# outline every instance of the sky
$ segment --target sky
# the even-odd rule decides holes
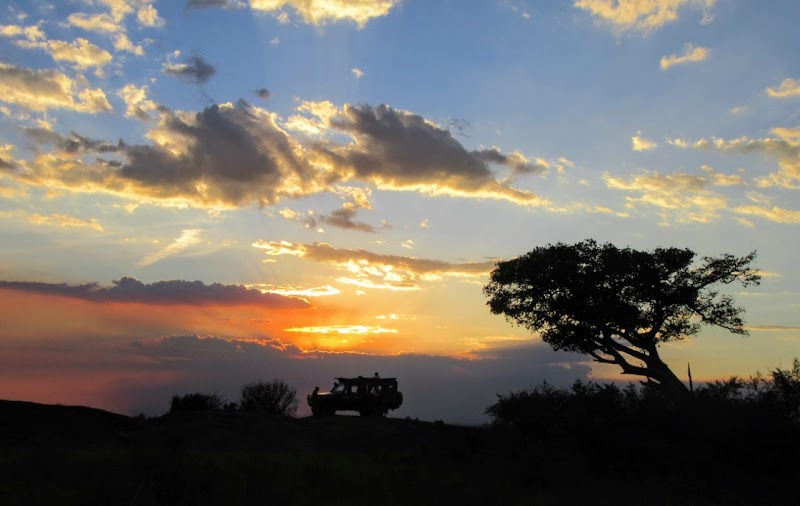
[[[763,283],[755,288],[724,287],[746,311],[747,338],[707,327],[697,337],[662,346],[661,355],[683,380],[689,362],[696,381],[771,371],[800,355],[800,277],[796,264],[800,226],[800,4],[794,0],[207,0],[8,0],[0,8],[0,398],[93,406],[127,414],[162,414],[174,394],[211,391],[235,401],[243,383],[280,378],[296,387],[301,399],[317,385],[327,390],[335,376],[396,375],[406,402],[394,415],[479,424],[496,396],[547,381],[566,386],[576,379],[619,380],[619,371],[576,354],[553,351],[535,335],[490,313],[482,290],[494,265],[543,245],[588,239],[647,250],[660,246],[690,248],[702,256],[756,252]]]

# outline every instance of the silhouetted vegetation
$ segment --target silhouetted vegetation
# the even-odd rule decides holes
[[[280,379],[275,379],[269,382],[257,382],[244,385],[241,392],[241,400],[239,404],[241,410],[262,412],[268,414],[286,416],[294,416],[296,412],[298,403],[296,389],[290,386]]]
[[[627,374],[645,377],[647,385],[681,397],[689,390],[659,357],[658,346],[663,343],[683,339],[698,333],[702,324],[719,326],[737,334],[747,334],[742,317],[744,309],[734,306],[732,297],[715,291],[714,286],[739,281],[743,286],[758,285],[761,276],[748,266],[755,258],[755,252],[740,258],[728,254],[703,258],[699,264],[694,264],[695,253],[689,249],[657,248],[652,251],[642,251],[587,240],[571,245],[560,243],[537,248],[522,256],[498,263],[484,289],[492,313],[505,315],[508,320],[536,332],[555,349],[588,354],[597,362],[618,365]]]
[[[187,411],[199,411],[218,410],[223,407],[223,400],[218,394],[192,393],[179,396],[177,395],[173,396],[170,405],[170,412]]]
[[[498,396],[498,401],[485,410],[495,427],[510,429],[527,439],[540,440],[555,437],[567,437],[580,440],[602,436],[609,439],[622,438],[629,444],[641,437],[686,436],[690,434],[706,434],[717,440],[722,435],[733,438],[746,436],[744,432],[737,436],[737,431],[756,430],[775,430],[783,434],[791,425],[800,428],[800,359],[795,359],[790,369],[774,369],[767,378],[758,373],[746,381],[736,377],[699,386],[687,397],[676,399],[659,391],[630,384],[622,389],[617,384],[576,381],[569,389],[560,389],[544,382],[530,389]],[[615,448],[605,448],[614,454]]]
[[[228,412],[247,411],[284,416],[295,416],[298,404],[296,388],[290,386],[280,379],[275,379],[269,382],[256,382],[243,385],[241,392],[241,398],[239,402],[225,402],[223,398],[217,394],[195,393],[172,396],[169,413],[183,411],[217,411],[222,410]]]
[[[580,381],[567,390],[545,384],[501,397],[487,412],[495,423],[490,427],[459,427],[438,420],[433,423],[410,419],[338,416],[296,418],[220,409],[146,419],[132,418],[87,408],[0,401],[0,504],[129,504],[133,505],[262,504],[512,504],[674,505],[679,504],[740,505],[797,504],[796,480],[800,473],[800,421],[797,416],[800,391],[800,363],[746,380],[733,378],[696,388],[693,394],[678,399],[655,389]]]

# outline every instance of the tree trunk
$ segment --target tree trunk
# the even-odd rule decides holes
[[[650,351],[649,360],[646,361],[647,368],[652,379],[656,380],[659,384],[658,388],[671,395],[678,397],[682,397],[688,395],[689,391],[687,387],[671,370],[660,358],[655,350]]]

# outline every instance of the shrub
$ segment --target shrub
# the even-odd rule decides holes
[[[220,396],[216,394],[193,393],[180,396],[176,395],[172,397],[170,408],[170,412],[185,411],[199,411],[218,410],[222,408],[223,402]]]
[[[772,380],[768,386],[767,393],[774,402],[782,408],[784,413],[794,422],[800,423],[800,359],[794,357],[792,368],[783,370],[779,369],[772,371],[771,376]]]
[[[589,434],[622,430],[651,431],[692,431],[696,434],[707,434],[706,429],[720,437],[732,436],[748,424],[758,423],[762,427],[779,427],[788,423],[800,424],[800,359],[794,359],[791,369],[774,369],[767,378],[759,374],[747,381],[734,377],[701,385],[688,397],[677,403],[657,389],[638,387],[632,384],[622,389],[614,384],[576,381],[570,389],[559,389],[545,382],[530,389],[498,396],[497,402],[484,410],[495,426],[512,427],[526,434],[542,438],[563,433],[574,438]]]
[[[275,379],[270,382],[257,382],[244,385],[241,392],[240,409],[244,411],[254,411],[283,416],[292,416],[296,413],[298,402],[296,389],[290,386],[281,380]]]

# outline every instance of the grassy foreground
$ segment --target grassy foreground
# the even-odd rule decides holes
[[[552,433],[540,438],[508,429],[464,427],[402,419],[339,417],[297,419],[238,412],[179,412],[152,419],[131,418],[88,408],[0,401],[0,505],[60,504],[169,505],[224,504],[544,504],[796,504],[800,434],[795,426],[778,427],[750,422],[734,426],[723,420],[674,427],[671,420],[663,420],[664,427],[640,427],[639,432],[625,427],[606,433]],[[639,419],[636,424],[657,422]]]

